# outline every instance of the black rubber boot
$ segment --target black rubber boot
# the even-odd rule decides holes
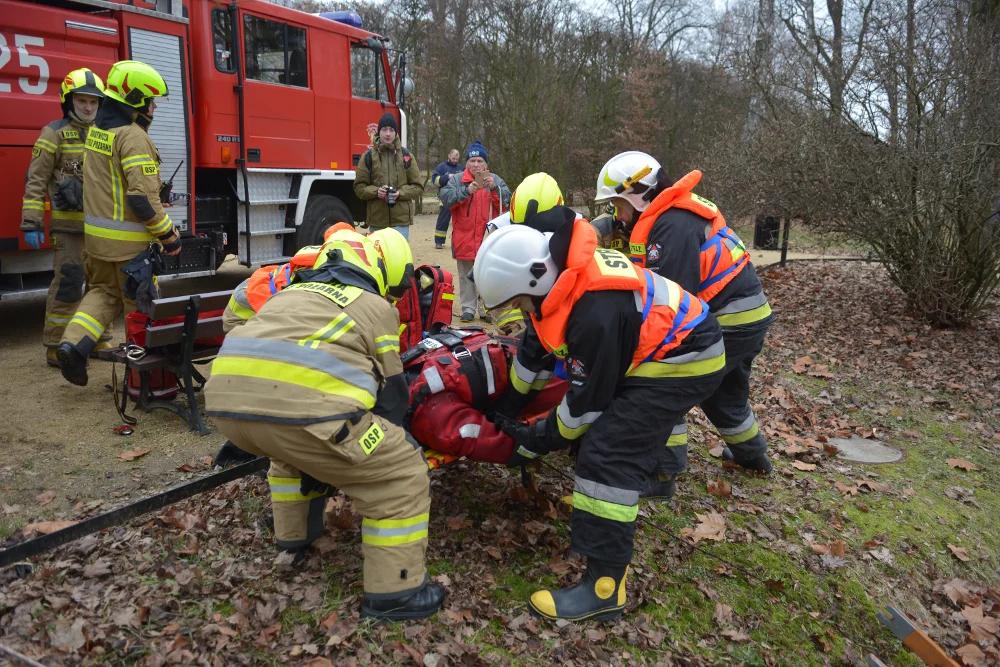
[[[57,348],[56,353],[62,375],[66,380],[75,385],[82,386],[86,386],[88,382],[87,365],[87,359],[71,344],[67,342],[63,342]]]
[[[218,467],[225,468],[255,460],[256,456],[241,449],[232,442],[227,440],[217,453],[212,463],[212,467]]]
[[[563,620],[572,621],[595,620],[603,621],[616,620],[621,617],[626,601],[625,583],[628,566],[616,566],[589,558],[587,569],[580,582],[568,588],[553,591],[543,590],[534,593],[529,600],[529,610],[532,615],[552,620]]]
[[[445,590],[438,584],[429,583],[417,592],[397,598],[372,598],[365,594],[361,609],[361,618],[374,618],[379,620],[400,621],[427,618],[433,615],[442,608],[445,597]]]
[[[677,473],[656,473],[653,477],[648,480],[645,487],[640,492],[640,498],[663,502],[669,501],[675,495]]]
[[[757,471],[765,473],[771,473],[773,466],[768,456],[763,454],[756,458],[745,461],[736,460],[731,450],[727,446],[723,451],[723,459],[727,461],[731,461],[735,463],[742,469],[752,471]]]

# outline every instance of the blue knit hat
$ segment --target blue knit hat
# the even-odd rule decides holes
[[[472,143],[466,151],[465,158],[467,160],[471,157],[481,157],[483,160],[488,162],[487,152],[485,148],[478,139]]]

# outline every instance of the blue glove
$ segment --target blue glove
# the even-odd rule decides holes
[[[44,232],[38,231],[28,231],[24,233],[25,243],[34,249],[39,250],[41,246],[45,241],[45,237]]]

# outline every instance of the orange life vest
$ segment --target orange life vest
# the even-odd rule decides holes
[[[692,188],[701,180],[702,172],[695,170],[680,178],[674,185],[660,193],[642,213],[630,236],[630,252],[632,261],[640,267],[645,267],[648,240],[651,229],[660,215],[670,208],[678,208],[690,211],[707,220],[705,234],[706,240],[700,249],[700,281],[698,297],[704,301],[709,301],[731,282],[750,261],[750,256],[742,242],[729,226],[714,203],[692,192]]]
[[[586,292],[605,290],[625,290],[634,292],[637,308],[641,303],[642,321],[639,343],[633,356],[630,371],[643,363],[661,360],[684,339],[709,314],[707,305],[667,279],[630,263],[627,256],[616,250],[597,248],[597,233],[587,220],[576,219],[566,263],[566,267],[541,305],[542,319],[532,314],[532,320],[540,341],[546,349],[564,360],[568,353],[565,338],[566,327],[573,307]]]
[[[345,231],[354,231],[354,227],[348,223],[338,222],[326,230],[324,234],[324,245],[305,246],[298,251],[288,263],[281,265],[264,266],[254,272],[248,281],[246,295],[250,307],[257,313],[269,298],[289,285],[295,272],[303,268],[311,269],[319,255],[325,245],[335,233]]]

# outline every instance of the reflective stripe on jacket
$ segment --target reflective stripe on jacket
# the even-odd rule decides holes
[[[82,234],[84,215],[82,211],[72,210],[61,210],[53,196],[60,180],[76,177],[82,179],[84,146],[89,126],[72,119],[63,118],[44,127],[32,148],[32,157],[26,177],[25,191],[22,204],[22,219],[21,230],[26,231],[42,231],[46,196],[51,202],[50,231]]]
[[[706,240],[700,250],[701,279],[698,296],[703,301],[709,301],[723,289],[750,261],[750,256],[742,242],[729,226],[714,203],[690,191],[701,179],[702,175],[700,171],[695,170],[682,177],[672,186],[660,193],[640,216],[630,236],[630,251],[632,261],[641,267],[645,267],[648,238],[652,227],[663,212],[674,207],[688,210],[707,220],[705,235]]]
[[[542,346],[564,360],[568,353],[565,341],[566,326],[574,305],[588,291],[611,290],[627,290],[633,292],[637,308],[643,316],[639,343],[633,356],[629,374],[647,375],[644,365],[662,360],[672,350],[677,347],[692,330],[708,316],[707,304],[686,292],[675,283],[632,264],[624,254],[614,250],[597,248],[597,233],[587,220],[576,220],[565,268],[541,305],[542,318],[532,314],[532,322]],[[678,363],[698,360],[686,359]],[[714,354],[704,358],[718,357]]]
[[[403,372],[398,353],[398,317],[394,308],[380,296],[356,287],[321,283],[297,283],[286,288],[267,301],[256,315],[229,333],[213,364],[211,376],[205,388],[206,404],[209,415],[267,422],[308,424],[344,419],[373,408],[385,379]]]
[[[173,223],[159,199],[161,183],[159,172],[160,157],[155,145],[144,129],[133,123],[107,129],[91,128],[87,136],[84,167],[84,179],[88,186],[84,190],[84,229],[87,236],[87,251],[90,256],[106,261],[128,261],[147,248],[151,242],[171,243],[177,240]],[[142,219],[128,202],[131,196],[142,197],[153,217]]]

